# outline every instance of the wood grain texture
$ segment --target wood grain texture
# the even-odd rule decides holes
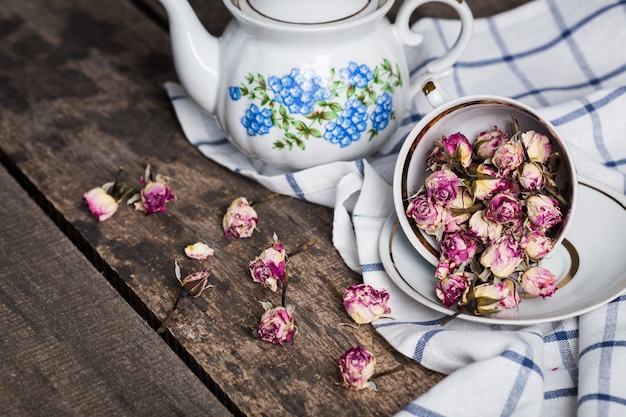
[[[340,288],[361,282],[360,276],[347,268],[332,245],[332,210],[283,196],[255,205],[260,218],[259,232],[247,240],[225,239],[221,227],[222,214],[233,198],[242,195],[259,202],[270,193],[266,189],[211,162],[186,141],[161,84],[176,77],[171,59],[169,36],[157,21],[164,21],[163,9],[153,0],[95,2],[87,0],[33,0],[26,2],[0,1],[0,159],[71,240],[148,323],[155,330],[171,309],[179,289],[174,273],[175,258],[186,275],[205,265],[212,269],[211,288],[196,299],[183,299],[164,338],[209,388],[237,415],[352,415],[369,416],[392,415],[443,378],[395,352],[369,325],[356,329],[340,324],[350,321],[327,281]],[[295,304],[299,331],[293,344],[275,347],[259,340],[254,331],[263,310],[260,301],[280,302],[280,295],[269,292],[250,280],[246,266],[269,242],[276,232],[289,250],[315,237],[318,241],[312,248],[290,259],[289,303]],[[119,166],[124,166],[123,181],[137,187],[148,157],[156,171],[173,177],[172,186],[178,200],[169,203],[167,212],[146,216],[124,205],[112,219],[98,224],[81,202],[82,192],[113,179]],[[338,386],[337,360],[346,349],[359,343],[377,354],[379,372],[398,369],[376,381],[380,392],[349,392]],[[220,33],[229,18],[221,1],[192,1],[211,33]],[[184,257],[184,246],[202,240],[217,251],[209,266]],[[499,11],[520,1],[474,1],[469,6],[485,4],[485,10]],[[111,324],[107,334],[124,346],[121,329]],[[64,257],[50,257],[48,268],[63,270]],[[122,298],[110,297],[107,302],[119,302]],[[127,349],[137,349],[133,343],[126,343]]]
[[[215,397],[156,334],[124,301],[9,175],[5,169],[0,167],[0,255],[0,352],[0,392],[1,414],[9,416],[99,416],[208,415],[221,416],[229,413]]]

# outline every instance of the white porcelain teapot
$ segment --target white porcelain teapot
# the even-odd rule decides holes
[[[404,48],[421,44],[424,37],[409,28],[410,15],[418,6],[433,0],[408,0],[399,9],[395,23],[391,24],[385,17],[394,0],[223,0],[233,17],[220,38],[212,37],[200,23],[187,0],[160,0],[168,15],[175,67],[180,81],[192,99],[206,112],[215,116],[219,125],[232,143],[248,156],[284,171],[298,170],[338,160],[350,160],[369,155],[379,148],[395,129],[407,107],[409,100],[422,86],[410,82]],[[455,45],[444,55],[426,66],[428,74],[438,76],[450,70],[470,41],[473,16],[464,0],[435,0],[455,8],[463,26]]]

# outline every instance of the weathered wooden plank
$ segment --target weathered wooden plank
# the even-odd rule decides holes
[[[0,167],[0,246],[0,379],[1,414],[9,416],[52,415],[74,416],[121,415],[135,416],[174,415],[222,416],[229,413],[208,389],[137,314],[129,306],[8,174],[4,168]]]
[[[183,257],[182,247],[201,239],[217,250],[211,267],[213,287],[196,300],[184,299],[172,320],[170,344],[183,351],[216,391],[223,391],[235,412],[248,415],[391,415],[442,378],[395,353],[368,325],[356,330],[339,324],[348,320],[341,306],[326,283],[329,278],[339,288],[359,282],[360,277],[347,269],[331,244],[332,210],[282,196],[258,205],[261,232],[246,240],[224,239],[220,224],[224,208],[239,194],[258,202],[269,191],[208,161],[186,142],[160,84],[175,79],[167,34],[126,1],[95,2],[84,0],[33,1],[25,2],[4,1],[0,11],[0,105],[0,148],[59,224],[104,271],[107,278],[139,309],[154,328],[167,314],[179,289],[173,273],[173,259],[179,259],[184,273],[192,272],[199,265]],[[319,243],[291,260],[292,278],[288,294],[289,301],[295,305],[300,331],[292,345],[272,346],[258,340],[253,331],[262,311],[259,301],[279,302],[279,295],[267,292],[249,279],[245,265],[270,241],[273,231],[291,248],[315,237]],[[125,181],[138,186],[145,158],[150,158],[157,172],[171,175],[178,200],[170,204],[167,213],[145,216],[124,207],[108,222],[96,223],[79,200],[85,190],[112,179],[119,165],[126,167]],[[337,386],[337,360],[345,349],[358,343],[377,353],[380,373],[401,366],[400,370],[378,380],[379,392],[350,393]]]

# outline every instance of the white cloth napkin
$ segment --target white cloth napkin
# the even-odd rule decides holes
[[[384,221],[393,210],[390,186],[396,155],[406,134],[431,108],[419,97],[390,142],[372,158],[333,163],[289,174],[279,173],[250,161],[226,140],[213,118],[202,113],[176,82],[165,85],[187,139],[210,159],[277,192],[334,208],[333,243],[349,267],[362,273],[364,282],[390,291],[393,320],[380,319],[373,325],[394,347],[426,367],[449,375],[433,388],[407,406],[398,416],[611,416],[626,415],[626,298],[624,294],[610,303],[580,317],[545,324],[522,327],[477,324],[457,319],[442,327],[438,323],[442,315],[415,302],[394,285],[385,272],[378,251],[378,237]],[[511,97],[533,106],[556,126],[571,148],[579,174],[607,184],[623,194],[626,188],[626,0],[537,0],[516,9],[488,18],[475,20],[473,39],[450,77],[440,81],[452,96],[487,93]],[[425,34],[425,44],[407,51],[413,76],[422,71],[424,64],[440,55],[455,40],[459,27],[458,21],[421,19],[415,29]]]

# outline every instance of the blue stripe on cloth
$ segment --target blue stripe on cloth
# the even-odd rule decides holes
[[[361,269],[362,273],[378,271],[385,271],[384,267],[382,263],[370,263],[368,264],[363,264],[361,265]]]
[[[306,201],[305,193],[303,191],[297,182],[294,175],[292,174],[285,174],[285,178],[298,198],[302,200]]]
[[[596,110],[609,104],[623,95],[626,94],[626,87],[620,87],[610,92],[605,96],[597,100],[591,104],[593,109]],[[580,108],[570,112],[558,118],[550,121],[554,126],[558,126],[569,122],[576,119],[587,115],[590,109],[585,105]],[[624,68],[626,69],[626,64]]]
[[[606,6],[592,13],[573,25],[554,39],[534,48],[504,57],[493,58],[485,60],[475,61],[458,61],[455,66],[468,68],[492,65],[501,63],[507,60],[514,60],[536,54],[552,48],[560,42],[570,37],[575,32],[596,18],[600,18],[603,14],[608,12],[614,8],[622,5],[626,5],[626,0],[620,0],[619,2]],[[494,20],[493,16],[486,19],[489,20]]]
[[[516,360],[515,361],[523,365],[520,369],[510,390],[508,397],[500,415],[503,417],[512,415],[517,407],[530,377],[531,371],[539,368],[528,356],[532,354],[532,348],[529,343],[518,334],[515,334],[525,346],[525,354],[521,360],[521,363]],[[503,353],[501,356],[511,359],[519,355],[515,352],[509,351]],[[540,373],[542,377],[544,376]]]
[[[415,350],[414,348],[413,358],[416,362],[421,363],[426,346],[429,340],[436,335],[445,330],[432,330],[427,332],[421,337],[416,345]]]
[[[514,362],[535,372],[543,378],[543,373],[541,369],[533,360],[514,351],[506,350],[500,356],[508,359]]]
[[[223,145],[230,144],[230,143],[226,137],[222,137],[214,140],[202,140],[194,142],[193,141],[193,145],[197,147],[204,146],[219,146]]]
[[[552,325],[555,330],[551,335],[547,335],[542,338],[545,344],[551,342],[556,342],[563,365],[565,369],[569,374],[571,381],[578,381],[577,348],[575,353],[575,351],[572,347],[570,340],[578,340],[578,329],[569,331],[563,330],[563,322],[557,322]]]
[[[502,38],[497,28],[494,23],[494,19],[488,19],[487,22],[491,33],[495,42],[498,46],[503,56],[502,60],[504,61],[528,92],[533,92],[533,94],[541,106],[546,106],[550,103],[542,96],[540,91],[535,88],[528,77],[521,71],[510,54],[505,42]]]
[[[188,99],[190,97],[187,95],[174,95],[169,97],[171,101],[175,101],[184,99]]]
[[[610,393],[612,377],[611,368],[614,350],[611,348],[600,350],[600,359],[598,369],[599,375],[601,375],[598,382],[598,391],[602,393]],[[602,340],[605,341],[610,341],[615,339],[619,309],[619,303],[609,303],[606,307],[605,325]],[[598,415],[604,416],[609,414],[609,403],[605,402],[598,403]]]
[[[549,391],[544,392],[544,400],[563,398],[568,397],[577,397],[578,390],[575,386],[570,388],[565,388]]]
[[[578,406],[582,405],[584,402],[591,401],[601,401],[605,402],[621,404],[622,405],[626,405],[626,398],[620,397],[615,396],[607,394],[598,393],[596,394],[591,394],[582,396],[578,401]]]
[[[413,403],[408,405],[402,410],[410,414],[421,417],[446,417],[441,414],[435,412]]]
[[[579,66],[592,86],[596,86],[600,84],[600,80],[596,78],[591,68],[588,64],[583,54],[572,36],[572,33],[565,23],[563,18],[554,0],[548,1],[548,6],[559,28],[562,32],[561,37],[569,47],[572,54],[575,58],[576,62]]]
[[[364,160],[363,158],[359,158],[354,161],[357,169],[360,173],[362,175],[364,175]]]

